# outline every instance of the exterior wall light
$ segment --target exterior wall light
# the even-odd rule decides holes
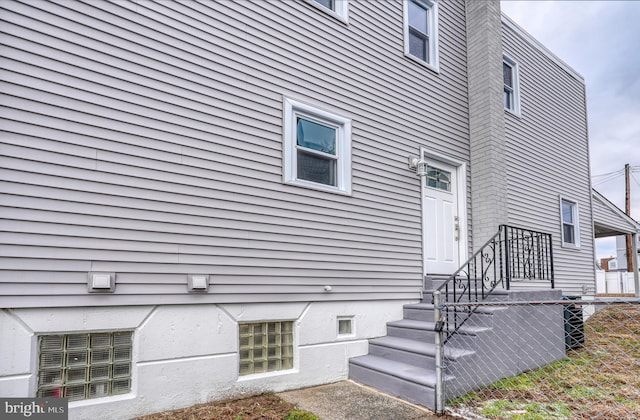
[[[427,166],[428,168],[427,162],[423,159],[425,158],[418,158],[410,155],[409,160],[409,169],[412,169],[416,171],[416,176],[423,177],[427,175]]]

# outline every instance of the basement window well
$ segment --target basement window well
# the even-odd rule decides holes
[[[129,393],[131,389],[132,355],[132,331],[119,331],[117,332],[99,332],[76,334],[44,335],[39,336],[38,380],[37,397],[64,397],[72,401],[96,398]]]
[[[279,321],[273,322],[239,323],[239,376],[293,369],[293,321]]]

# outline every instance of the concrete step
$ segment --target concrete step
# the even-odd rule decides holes
[[[435,370],[435,344],[413,340],[405,338],[386,336],[370,340],[369,345],[369,354],[387,359],[410,364],[419,367]]]
[[[450,275],[427,275],[424,279],[423,284],[425,289],[435,289],[445,282],[450,278]]]
[[[404,320],[395,321],[387,323],[387,336],[404,338],[423,342],[434,343],[435,341],[435,322],[421,321],[409,319],[402,319]]]
[[[422,342],[404,338],[386,336],[370,340],[369,345],[369,354],[405,363],[424,368],[435,370],[435,360],[436,348],[434,343]],[[474,352],[470,350],[460,349],[449,346],[445,350],[444,356],[447,361],[454,362],[460,358],[472,355]]]
[[[435,386],[436,378],[434,370],[417,367],[410,364],[386,359],[378,356],[368,355],[350,359],[349,367],[349,378],[355,381],[375,388],[392,395],[426,407],[435,410]]]
[[[469,291],[465,291],[461,289],[456,289],[455,294],[453,288],[449,288],[446,294],[444,290],[441,290],[441,300],[442,304],[449,302],[470,302],[482,300],[482,291],[478,289],[477,293],[473,290],[471,291],[471,295],[469,295]],[[509,300],[509,292],[502,289],[496,289],[484,298],[490,301],[504,301]],[[421,303],[429,304],[433,304],[433,295],[434,289],[424,289]]]
[[[426,303],[420,303],[416,304],[410,304],[404,305],[403,309],[404,319],[408,319],[427,322],[434,322],[434,305]],[[492,327],[493,323],[492,318],[494,313],[505,310],[505,307],[495,306],[482,306],[475,308],[474,314],[469,321],[469,325],[477,326]],[[454,311],[455,307],[450,307],[448,311],[442,309],[442,316],[448,315],[450,321],[453,322]],[[465,309],[469,307],[458,307],[461,315]]]
[[[407,304],[403,306],[403,311],[404,319],[411,319],[421,321],[434,322],[434,305],[429,303],[419,303],[417,304]]]
[[[403,319],[401,320],[387,323],[387,335],[390,336],[410,339],[424,342],[435,343],[435,322],[421,321],[409,319]],[[458,335],[466,335],[473,336],[489,329],[488,327],[471,325],[464,324],[457,332]]]

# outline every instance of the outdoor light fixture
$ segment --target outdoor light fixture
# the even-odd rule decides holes
[[[416,176],[423,177],[427,175],[427,162],[423,159],[425,158],[418,158],[413,156],[409,156],[409,169],[412,169],[416,171]]]

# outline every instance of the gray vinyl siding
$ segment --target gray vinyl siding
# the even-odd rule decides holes
[[[503,24],[503,52],[518,63],[519,71],[521,117],[505,112],[505,117],[508,203],[510,225],[551,233],[553,237],[556,285],[569,295],[582,293],[582,284],[592,284],[594,280],[594,262],[593,235],[585,88],[583,80],[573,72],[568,71],[549,55],[518,34],[508,25]],[[560,196],[578,203],[580,244],[579,249],[563,248],[561,242]]]
[[[0,134],[0,231],[0,307],[31,307],[175,303],[260,302],[372,299],[412,299],[420,296],[422,269],[420,189],[418,177],[407,169],[407,155],[417,155],[420,145],[469,163],[464,5],[460,2],[440,3],[440,73],[436,73],[403,56],[402,2],[350,1],[348,26],[304,2],[287,1],[187,2],[78,2],[65,0],[48,2],[0,2],[1,119]],[[283,97],[289,97],[352,119],[352,197],[282,184]],[[87,272],[117,272],[117,287],[114,295],[87,294]],[[204,296],[186,293],[188,273],[212,274],[210,292]]]

